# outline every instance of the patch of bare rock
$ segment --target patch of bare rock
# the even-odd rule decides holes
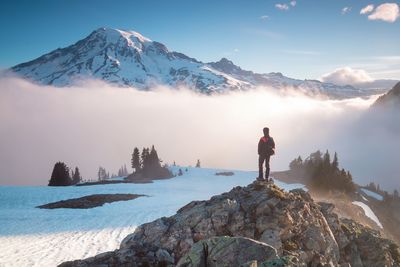
[[[93,195],[85,196],[80,198],[70,199],[51,203],[39,206],[36,208],[47,209],[67,208],[76,209],[87,209],[96,207],[104,205],[106,203],[110,203],[118,201],[123,201],[132,200],[145,195],[129,194],[95,194]]]

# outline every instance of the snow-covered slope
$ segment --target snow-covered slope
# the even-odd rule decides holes
[[[362,202],[356,201],[353,202],[353,204],[358,206],[362,208],[366,216],[372,220],[381,228],[383,228],[382,224],[381,223],[378,218],[369,206]]]
[[[259,74],[243,70],[224,57],[221,61],[206,64],[180,53],[171,51],[161,43],[153,41],[134,31],[125,31],[107,28],[101,28],[94,31],[87,37],[68,47],[55,50],[32,61],[20,64],[11,68],[12,71],[21,76],[46,85],[67,86],[74,84],[77,80],[91,78],[100,79],[121,86],[127,86],[147,89],[156,84],[166,85],[174,87],[184,86],[203,93],[223,92],[233,90],[245,90],[259,86],[270,86],[280,89],[290,86],[309,93],[325,94],[337,98],[341,98],[370,95],[377,91],[357,89],[351,86],[340,86],[313,80],[299,80],[288,78],[279,73]]]
[[[156,219],[163,216],[171,216],[180,208],[193,200],[205,200],[215,195],[229,190],[238,185],[243,186],[252,182],[257,172],[235,171],[233,176],[216,176],[217,169],[189,168],[187,173],[183,167],[183,175],[167,180],[160,180],[150,184],[118,184],[87,186],[55,187],[28,187],[0,186],[0,266],[55,266],[63,261],[89,257],[100,253],[118,248],[120,243],[125,236],[133,232],[136,226]],[[121,193],[144,194],[148,196],[129,201],[116,202],[91,209],[64,209],[46,210],[34,208],[36,206],[56,201],[80,197],[93,194],[113,194]],[[277,181],[277,185],[287,190],[305,187],[300,184],[287,184]],[[173,172],[178,173],[179,167],[173,167]]]
[[[361,188],[362,193],[363,193],[367,196],[371,197],[377,200],[381,201],[383,200],[383,196],[377,193],[371,191],[364,188]]]

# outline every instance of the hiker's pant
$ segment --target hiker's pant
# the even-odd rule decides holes
[[[259,177],[261,180],[264,176],[263,175],[263,165],[265,160],[265,170],[266,168],[265,175],[265,179],[267,179],[269,178],[270,170],[270,155],[259,155]]]

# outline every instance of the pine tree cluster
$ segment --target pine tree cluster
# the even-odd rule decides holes
[[[323,155],[320,151],[316,151],[303,161],[300,156],[292,161],[289,166],[290,171],[305,178],[308,182],[308,186],[315,189],[327,191],[331,190],[335,190],[348,193],[352,193],[355,192],[356,187],[353,181],[352,176],[349,171],[345,171],[343,168],[339,170],[338,156],[336,152],[335,152],[333,160],[331,162],[331,157],[328,151]]]
[[[108,172],[107,173],[106,169],[100,166],[98,172],[98,180],[100,181],[105,180],[110,178],[110,176]]]
[[[71,175],[69,171],[71,169],[63,162],[57,162],[54,166],[48,186],[66,186],[78,184],[82,179],[80,172],[78,167],[75,168],[75,172],[74,170],[71,171]]]
[[[118,176],[116,177],[124,177],[129,175],[128,171],[127,170],[126,165],[122,166],[121,167],[118,171]]]
[[[136,146],[134,149],[131,160],[131,165],[134,170],[133,176],[138,176],[146,178],[162,178],[171,177],[172,175],[166,166],[161,166],[161,161],[159,158],[157,152],[153,144],[152,149],[147,148],[143,148],[140,155],[139,150]]]

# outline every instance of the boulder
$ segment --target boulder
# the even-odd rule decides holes
[[[253,261],[258,262],[265,262],[273,259],[277,259],[278,257],[276,249],[264,243],[252,239],[240,237],[232,237],[224,236],[222,237],[215,237],[205,240],[203,240],[193,245],[193,247],[181,258],[177,264],[180,267],[207,267],[230,266],[241,266]]]

